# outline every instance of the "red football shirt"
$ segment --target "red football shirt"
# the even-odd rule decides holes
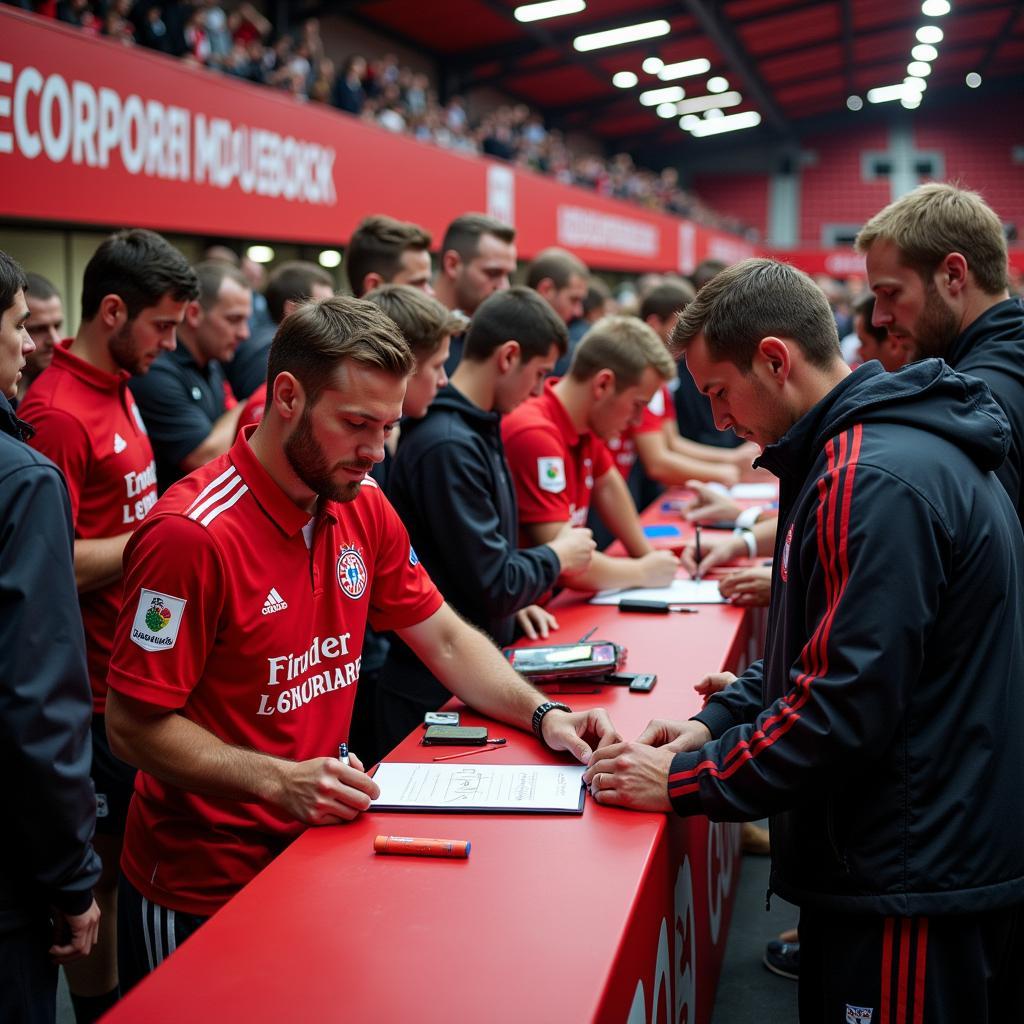
[[[128,373],[109,374],[76,357],[71,349],[72,339],[66,339],[55,349],[52,364],[35,381],[18,413],[37,430],[30,444],[51,459],[62,471],[67,483],[76,538],[89,540],[113,537],[134,529],[157,501],[156,472],[152,449],[133,397],[127,386]],[[118,582],[79,595],[87,646],[87,658],[95,712],[104,713],[107,673],[114,627],[122,600],[122,583]]]
[[[406,531],[374,481],[368,479],[352,503],[323,502],[315,518],[294,504],[268,475],[248,446],[249,429],[227,453],[168,489],[126,551],[125,602],[117,627],[108,683],[121,694],[182,714],[227,743],[298,761],[335,754],[348,734],[366,624],[384,632],[424,621],[441,607],[442,598],[412,552]],[[122,869],[140,893],[159,904],[188,913],[208,915],[218,909],[306,827],[272,804],[207,797],[186,791],[139,771],[127,822]]]
[[[594,482],[614,466],[605,443],[587,431],[577,432],[565,408],[554,392],[555,378],[549,378],[541,395],[526,401],[502,420],[502,432],[506,455],[516,490],[520,523],[525,524],[569,521],[575,526],[585,526]],[[520,543],[526,547],[531,542],[521,533]]]
[[[660,432],[665,422],[674,415],[673,399],[667,386],[662,386],[654,395],[643,411],[640,424],[635,427],[629,426],[616,438],[612,438],[607,442],[607,446],[613,457],[616,466],[624,478],[628,478],[631,470],[637,459],[636,437],[642,434]]]

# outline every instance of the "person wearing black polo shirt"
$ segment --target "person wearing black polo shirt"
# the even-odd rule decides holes
[[[249,337],[248,322],[252,307],[252,292],[242,272],[223,263],[207,262],[195,266],[200,286],[199,298],[186,306],[185,319],[177,331],[178,346],[157,358],[146,376],[133,379],[131,386],[150,438],[155,455],[159,490],[163,492],[176,480],[228,451],[237,433],[242,404],[229,405],[222,364],[231,360],[237,347]]]

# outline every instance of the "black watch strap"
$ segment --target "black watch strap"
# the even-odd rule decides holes
[[[562,703],[549,701],[538,706],[533,713],[532,720],[532,732],[545,743],[542,732],[542,722],[546,714],[552,710],[558,709],[570,714],[573,709]]]

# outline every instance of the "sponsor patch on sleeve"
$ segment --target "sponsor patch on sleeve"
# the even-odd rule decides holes
[[[543,457],[537,459],[538,471],[538,481],[541,489],[552,493],[559,493],[565,490],[566,482],[564,463],[562,457]]]
[[[186,603],[185,599],[142,588],[136,613],[132,626],[131,635],[133,642],[145,650],[158,651],[171,649],[175,645]]]

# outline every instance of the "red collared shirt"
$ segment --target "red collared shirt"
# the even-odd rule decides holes
[[[37,430],[30,444],[58,465],[67,482],[76,539],[90,540],[113,537],[135,529],[157,500],[156,473],[152,449],[134,399],[127,385],[128,373],[108,373],[78,358],[71,349],[74,339],[67,339],[55,348],[52,364],[35,380],[18,413]],[[87,647],[87,658],[95,712],[104,713],[107,673],[114,627],[121,604],[121,580],[79,595]]]
[[[316,518],[294,504],[265,471],[247,443],[250,431],[238,438],[230,452],[180,481],[163,496],[126,551],[125,604],[117,626],[109,682],[118,693],[180,713],[230,744],[298,761],[334,754],[348,735],[366,623],[381,631],[405,628],[429,618],[443,601],[412,551],[406,531],[376,484],[367,478],[355,500],[346,503],[322,502]],[[139,771],[128,819],[122,863],[126,876],[147,898],[173,909],[201,915],[212,914],[305,828],[274,805],[199,796]]]

